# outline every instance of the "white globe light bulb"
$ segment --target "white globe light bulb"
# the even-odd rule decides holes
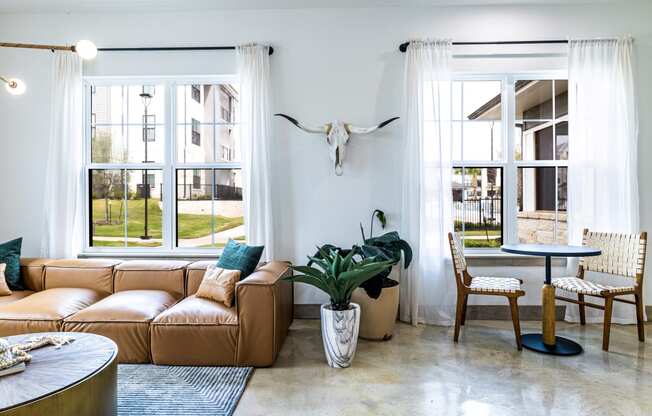
[[[25,92],[26,88],[25,84],[22,80],[13,78],[9,79],[5,87],[8,92],[13,95],[21,95]]]
[[[87,60],[91,60],[95,58],[97,54],[97,48],[94,43],[88,40],[79,40],[75,46],[75,51],[82,59]]]

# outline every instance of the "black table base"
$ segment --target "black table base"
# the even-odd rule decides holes
[[[579,344],[571,340],[561,337],[555,336],[555,346],[550,346],[543,343],[543,338],[542,334],[524,334],[522,337],[522,345],[527,349],[546,354],[562,356],[570,356],[582,353],[583,349]]]

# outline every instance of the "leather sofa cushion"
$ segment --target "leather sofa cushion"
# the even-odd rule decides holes
[[[17,301],[0,305],[0,336],[5,336],[33,332],[61,331],[63,319],[89,306],[98,301],[103,297],[101,293],[92,289],[80,288],[54,288],[35,293]]]
[[[151,325],[151,358],[153,363],[158,365],[197,366],[223,366],[236,365],[236,355],[238,335],[238,326],[228,325]]]
[[[101,293],[105,296],[113,292],[113,268],[121,262],[117,260],[95,259],[62,259],[49,262],[45,270],[44,289],[61,288],[86,288],[95,290]]]
[[[52,261],[52,259],[40,258],[20,258],[21,273],[21,277],[25,285],[29,290],[36,291],[43,290],[44,267]]]
[[[30,290],[26,290],[24,291],[11,291],[13,292],[9,295],[5,296],[0,296],[0,305],[11,303],[24,298],[34,293],[34,292]]]
[[[224,304],[201,298],[194,295],[184,299],[177,304],[163,312],[154,319],[153,325],[238,325],[238,320],[237,311],[235,306],[227,307]]]
[[[162,290],[168,292],[177,298],[182,298],[185,293],[185,268],[189,263],[185,261],[168,261],[154,260],[150,261],[138,260],[126,261],[117,266],[114,281],[114,288],[115,292],[131,290]]]
[[[134,290],[118,292],[67,318],[63,324],[63,331],[92,333],[105,336],[113,340],[118,346],[118,363],[151,363],[150,352],[150,341],[149,322],[161,312],[174,304],[177,300],[168,292],[156,290]]]
[[[131,290],[125,291],[117,292],[82,310],[67,318],[65,322],[149,322],[162,312],[172,306],[177,301],[174,297],[166,291],[154,290]]]
[[[205,272],[209,265],[217,265],[217,259],[213,260],[206,260],[194,262],[188,265],[187,268],[186,297],[192,295],[196,293],[203,279]]]
[[[166,365],[236,365],[236,356],[238,333],[239,329],[238,324],[237,312],[235,307],[228,308],[222,304],[194,296],[190,296],[159,315],[151,324],[151,345],[152,363]]]

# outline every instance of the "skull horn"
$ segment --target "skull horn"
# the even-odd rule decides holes
[[[394,121],[401,117],[393,117],[375,126],[367,128],[361,127],[357,127],[350,124],[346,124],[346,127],[349,132],[359,134],[364,134],[373,132],[379,129],[384,127]]]
[[[294,118],[285,114],[281,113],[278,113],[273,115],[278,116],[285,118],[292,123],[297,127],[305,131],[310,133],[314,133],[323,134],[328,132],[328,130],[327,126],[317,127],[309,127],[305,126],[300,123]]]

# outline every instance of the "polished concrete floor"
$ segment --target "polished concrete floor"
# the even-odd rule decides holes
[[[459,344],[452,343],[452,328],[398,324],[394,338],[387,342],[360,341],[353,366],[347,369],[336,370],[328,367],[323,354],[318,320],[295,320],[275,367],[256,370],[234,415],[464,415],[468,416],[511,415],[535,416],[540,415],[652,415],[652,341],[638,343],[635,326],[612,326],[611,351],[607,353],[601,350],[601,326],[558,323],[557,333],[582,343],[585,353],[573,357],[558,357],[516,350],[510,321],[469,321],[462,332]],[[523,333],[536,332],[540,326],[538,322],[522,322]],[[652,340],[652,324],[647,324],[646,331]]]

